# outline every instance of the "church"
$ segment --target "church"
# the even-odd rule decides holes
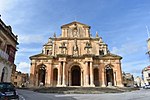
[[[49,38],[47,43],[43,45],[42,51],[43,52],[36,55],[31,56],[30,58],[31,62],[30,73],[30,85],[36,87],[41,86],[41,82],[45,87],[69,87],[73,86],[86,87],[106,87],[110,85],[113,86],[123,87],[122,80],[122,76],[121,61],[122,57],[115,54],[110,53],[108,49],[108,45],[107,44],[103,42],[102,38],[98,36],[98,33],[95,34],[95,37],[91,37],[90,26],[76,21],[61,26],[61,34],[58,38],[54,32],[54,34],[53,38]]]

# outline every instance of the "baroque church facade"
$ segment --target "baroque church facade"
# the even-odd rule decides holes
[[[109,51],[106,43],[103,42],[102,38],[98,36],[97,32],[95,37],[91,37],[90,32],[90,26],[79,22],[74,21],[68,24],[62,25],[61,28],[62,32],[60,37],[56,37],[55,33],[53,38],[49,38],[48,42],[44,45],[43,46],[42,53],[35,55],[31,56],[30,58],[31,62],[30,73],[30,85],[33,86],[38,86],[41,84],[47,87],[61,87],[72,86],[91,87],[96,87],[94,86],[104,87],[109,86],[109,85],[122,87],[123,86],[122,82],[122,78],[121,61],[122,57],[119,56],[111,53]]]

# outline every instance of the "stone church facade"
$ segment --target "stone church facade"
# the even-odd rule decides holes
[[[74,22],[61,26],[61,28],[62,32],[60,37],[56,37],[55,33],[53,38],[49,38],[48,42],[43,46],[42,53],[35,55],[31,56],[30,58],[31,62],[30,73],[30,85],[36,87],[42,84],[43,85],[47,87],[61,87],[71,86],[92,87],[98,86],[102,87],[105,87],[109,85],[122,87],[122,78],[121,61],[122,57],[119,56],[114,54],[110,53],[108,49],[107,44],[104,43],[101,37],[99,37],[97,32],[95,37],[91,37],[90,32],[90,26],[74,21]]]

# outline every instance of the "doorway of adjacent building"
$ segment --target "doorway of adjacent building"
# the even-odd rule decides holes
[[[6,67],[4,67],[2,71],[1,78],[1,82],[6,82],[7,81],[8,71]]]
[[[81,84],[81,70],[79,66],[73,66],[71,69],[71,80],[72,86],[80,86]]]
[[[106,69],[106,82],[108,87],[109,84],[113,86],[114,84],[114,80],[113,69],[109,66],[107,66]]]
[[[39,71],[38,75],[39,77],[38,76],[39,80],[39,85],[45,85],[45,79],[46,71],[46,67],[47,66],[43,65],[39,68],[39,69],[38,73]]]

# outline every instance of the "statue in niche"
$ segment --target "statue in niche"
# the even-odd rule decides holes
[[[73,29],[73,37],[78,37],[78,29],[76,24],[74,24],[75,27]]]
[[[76,56],[78,55],[78,51],[77,40],[75,38],[75,45],[73,47],[73,55]]]
[[[90,51],[90,50],[92,47],[90,42],[86,42],[86,45],[84,49],[86,49],[86,50],[89,55]]]
[[[77,34],[77,29],[74,29],[73,32],[74,37],[78,37],[77,36],[78,32]]]
[[[67,49],[65,45],[65,42],[62,42],[60,47],[59,48],[61,49],[61,53],[64,54],[65,54],[65,50]]]

